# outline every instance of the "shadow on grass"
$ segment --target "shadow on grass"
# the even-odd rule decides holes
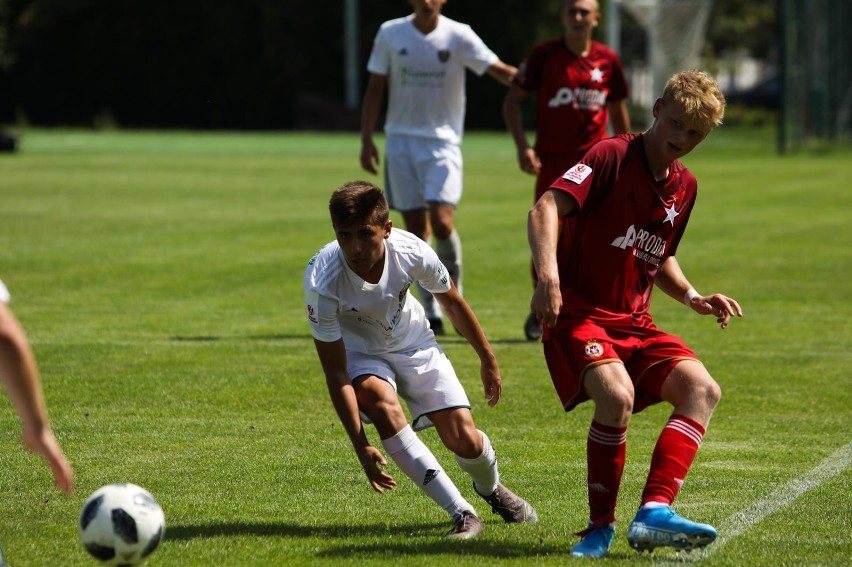
[[[530,341],[523,338],[489,338],[489,342],[493,345],[502,344],[540,344],[540,341]],[[450,337],[445,336],[443,337],[438,337],[438,343],[467,344],[467,340],[460,336]]]
[[[276,334],[254,335],[240,337],[234,336],[204,335],[178,335],[169,337],[169,340],[176,342],[202,343],[226,340],[238,340],[242,339],[266,341],[306,340],[313,337],[308,333],[303,334]]]
[[[241,336],[197,335],[179,335],[169,337],[169,340],[176,342],[199,343],[246,339],[250,340],[267,341],[311,340],[313,336],[309,333],[302,334],[272,334]],[[524,338],[505,338],[503,339],[489,339],[491,344],[523,344],[527,343],[538,344],[540,341],[529,341]],[[443,336],[438,338],[439,343],[452,344],[467,344],[467,340],[460,336]]]
[[[450,540],[443,537],[447,529],[446,523],[425,523],[390,525],[383,524],[343,525],[324,525],[316,526],[285,523],[221,523],[202,525],[176,525],[167,527],[166,540],[188,540],[221,537],[245,536],[309,538],[322,538],[329,547],[316,553],[319,557],[349,558],[352,554],[385,555],[390,558],[417,555],[463,554],[493,557],[512,558],[568,554],[568,542],[561,542],[557,545],[545,542],[539,537],[535,537],[528,543],[490,540],[486,537],[466,541]],[[393,541],[358,544],[347,543],[356,538],[386,538]],[[415,538],[425,538],[427,541],[411,541]],[[435,539],[429,539],[432,533]]]
[[[403,533],[434,531],[439,534],[441,529],[446,530],[445,524],[436,524],[380,525],[335,525],[317,526],[282,523],[220,523],[203,525],[181,525],[169,526],[167,530],[167,539],[174,540],[186,540],[198,538],[208,538],[222,536],[236,536],[243,535],[266,536],[344,538],[372,536],[376,537]]]
[[[508,559],[515,558],[529,558],[539,556],[569,555],[567,546],[561,546],[532,542],[526,543],[491,540],[480,538],[462,541],[437,538],[433,541],[416,543],[396,542],[349,545],[340,545],[318,552],[316,556],[331,558],[348,558],[354,555],[364,555],[372,557],[383,556],[389,559],[408,556],[439,555],[461,554],[467,556],[478,556]]]

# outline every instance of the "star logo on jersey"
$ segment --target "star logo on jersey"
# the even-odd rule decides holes
[[[592,81],[598,83],[602,83],[604,77],[603,72],[596,66],[590,73],[590,77]]]
[[[677,217],[680,213],[674,208],[674,204],[670,207],[665,207],[666,215],[664,222],[669,222],[673,227],[675,217]]]
[[[438,58],[442,63],[446,63],[449,59],[450,57],[450,52],[447,50],[439,50],[438,53]]]

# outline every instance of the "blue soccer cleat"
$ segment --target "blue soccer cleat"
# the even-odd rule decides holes
[[[673,511],[670,506],[651,508],[641,508],[630,525],[627,536],[630,546],[640,552],[647,550],[652,551],[658,547],[671,547],[677,550],[683,550],[690,551],[696,548],[702,548],[714,541],[717,536],[716,529],[709,525],[693,522],[680,516]]]
[[[600,527],[594,528],[591,522],[588,528],[579,534],[584,538],[578,543],[571,548],[571,555],[575,557],[580,557],[599,558],[604,557],[611,545],[614,537],[614,531],[615,524],[604,525]]]

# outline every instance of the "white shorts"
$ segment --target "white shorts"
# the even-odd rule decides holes
[[[380,355],[367,355],[355,352],[347,351],[347,363],[349,373],[353,380],[366,375],[376,376],[387,381],[406,403],[412,419],[412,426],[415,431],[423,430],[433,425],[428,416],[431,412],[455,408],[470,408],[470,403],[450,361],[435,341],[431,341],[423,349],[406,353],[392,353]],[[362,412],[362,420],[366,423],[370,422]]]
[[[427,208],[427,204],[434,203],[457,206],[462,196],[462,154],[459,146],[442,140],[395,134],[388,134],[386,139],[385,172],[385,192],[390,208],[402,212],[418,211]]]

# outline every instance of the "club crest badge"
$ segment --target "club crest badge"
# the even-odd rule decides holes
[[[450,51],[448,50],[439,50],[438,53],[438,58],[440,62],[445,63],[449,60],[450,56]]]
[[[584,348],[586,356],[594,358],[598,358],[603,355],[604,350],[602,346],[597,342],[593,340],[589,340]]]

